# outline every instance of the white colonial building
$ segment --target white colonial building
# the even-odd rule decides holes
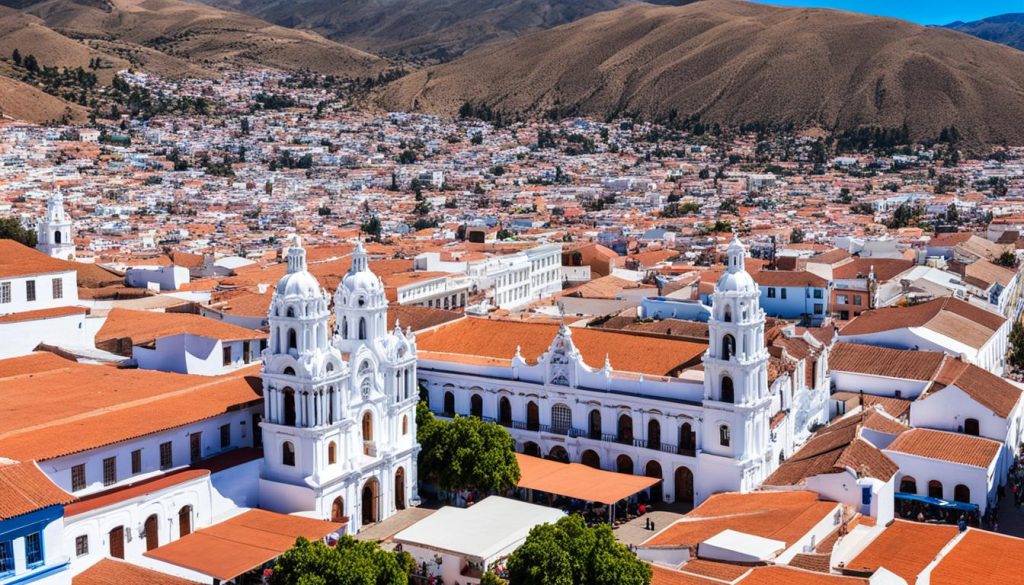
[[[47,203],[46,215],[37,223],[37,249],[50,256],[64,260],[73,260],[75,256],[75,248],[72,238],[72,222],[65,212],[63,205],[63,195],[59,190],[54,192]]]
[[[753,490],[778,464],[780,454],[790,455],[809,434],[808,429],[827,420],[826,360],[821,358],[809,368],[813,384],[800,371],[778,376],[769,386],[769,354],[765,344],[765,316],[759,305],[760,290],[744,268],[744,249],[737,239],[729,248],[730,264],[712,296],[714,313],[710,322],[710,345],[678,339],[587,328],[468,318],[419,334],[419,379],[428,391],[430,409],[441,416],[470,415],[496,421],[508,428],[520,451],[622,472],[663,478],[650,494],[654,501],[699,503],[715,492]],[[772,421],[786,421],[788,432],[773,432]]]
[[[417,501],[415,419],[416,342],[413,333],[386,332],[387,302],[382,281],[369,270],[365,251],[360,242],[353,254],[352,267],[344,277],[335,296],[337,333],[329,336],[329,297],[306,268],[306,254],[300,244],[288,249],[288,272],[277,285],[269,310],[270,342],[263,361],[265,466],[260,482],[260,507],[290,513],[303,511],[338,520],[349,517],[348,531],[356,532],[363,525],[379,521]]]

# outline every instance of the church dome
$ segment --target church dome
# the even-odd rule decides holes
[[[277,296],[283,298],[289,297],[312,298],[321,294],[321,288],[316,278],[306,270],[306,254],[300,239],[296,236],[296,243],[288,249],[287,257],[288,271],[279,281],[276,287]]]
[[[345,297],[350,298],[354,295],[365,295],[367,299],[372,295],[383,294],[383,285],[380,280],[369,268],[365,250],[361,241],[358,241],[352,256],[352,264],[350,269],[343,278],[338,289]]]
[[[727,272],[722,275],[716,286],[717,290],[724,292],[752,292],[756,290],[756,284],[750,274],[744,271],[738,272]]]

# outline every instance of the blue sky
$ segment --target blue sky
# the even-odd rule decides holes
[[[922,24],[945,24],[957,20],[968,21],[977,20],[990,16],[1012,12],[1024,12],[1024,0],[825,0],[754,0],[763,3],[777,5],[830,8],[905,19]]]

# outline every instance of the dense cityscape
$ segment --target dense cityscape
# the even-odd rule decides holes
[[[451,116],[378,108],[373,93],[409,72],[396,67],[360,78],[246,65],[222,70],[219,77],[171,76],[125,67],[99,90],[95,74],[38,68],[35,56],[16,51],[2,63],[44,78],[39,87],[78,86],[83,115],[37,123],[0,119],[0,573],[0,585],[220,584],[315,585],[671,585],[1024,583],[1017,560],[1024,552],[1024,340],[1021,260],[1024,256],[1024,146],[987,142],[951,123],[926,139],[906,125],[827,129],[764,121],[730,125],[693,115],[525,115],[465,99]]]

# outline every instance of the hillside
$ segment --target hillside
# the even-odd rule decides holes
[[[467,102],[505,112],[580,114],[600,117],[633,112],[652,117],[699,115],[703,121],[730,124],[761,122],[846,129],[867,125],[898,128],[905,124],[915,137],[935,137],[944,127],[953,126],[975,141],[1024,143],[1024,53],[940,28],[926,28],[903,21],[821,9],[782,8],[733,0],[709,0],[681,7],[632,5],[474,52],[452,62],[425,69],[394,82],[380,92],[379,101],[385,108],[454,114]]]
[[[434,59],[444,61],[484,44],[554,27],[600,12],[620,7],[635,0],[204,0],[215,6],[241,11],[281,25],[314,30],[330,38],[377,53],[397,55],[420,60]],[[661,4],[684,4],[694,0],[661,0]]]
[[[971,22],[955,22],[945,25],[946,28],[959,31],[986,40],[1007,45],[1024,51],[1024,13],[1010,13]]]

